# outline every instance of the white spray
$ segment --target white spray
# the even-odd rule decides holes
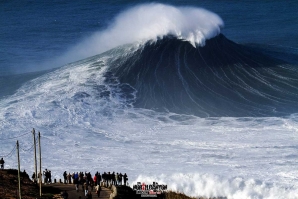
[[[86,39],[72,48],[65,54],[59,58],[56,64],[66,63],[89,57],[106,51],[121,45],[137,42],[145,42],[152,39],[154,41],[167,35],[171,35],[183,40],[189,41],[193,46],[200,45],[204,45],[206,39],[209,39],[219,34],[224,24],[222,20],[218,15],[202,8],[188,7],[177,7],[155,3],[143,4],[129,9],[123,12],[116,17],[113,22],[106,30],[94,33],[92,36]]]

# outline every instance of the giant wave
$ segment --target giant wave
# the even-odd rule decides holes
[[[130,85],[132,89],[125,89],[123,96],[134,96],[136,90],[136,97],[133,105],[137,108],[143,108],[160,111],[172,112],[180,114],[188,114],[202,117],[225,116],[241,117],[246,116],[284,116],[298,111],[297,100],[297,84],[296,71],[295,67],[288,64],[284,61],[273,58],[249,47],[234,43],[221,34],[207,41],[205,46],[195,48],[188,42],[180,40],[174,37],[167,37],[154,42],[149,42],[139,48],[131,53],[126,53],[111,61],[107,70],[106,82],[110,81],[109,77],[116,78],[120,83]]]
[[[210,13],[218,22],[207,28],[210,32],[199,39],[193,40],[171,31],[166,31],[158,35],[154,30],[150,36],[136,40],[130,31],[126,32],[123,23],[124,16],[136,13],[129,10],[119,17],[119,23],[115,23],[105,31],[97,33],[67,53],[70,58],[86,58],[42,75],[25,75],[22,81],[17,75],[17,86],[22,85],[14,94],[9,93],[0,100],[0,121],[1,139],[8,139],[0,146],[3,153],[7,154],[19,134],[34,127],[42,132],[43,152],[43,164],[52,169],[55,177],[59,178],[66,167],[72,172],[84,168],[94,173],[98,168],[104,170],[113,169],[130,173],[130,179],[164,181],[171,189],[184,192],[194,196],[226,196],[230,198],[282,198],[296,198],[297,183],[295,178],[296,150],[297,115],[293,115],[285,119],[278,117],[266,117],[260,118],[247,116],[285,116],[297,112],[297,70],[295,64],[276,58],[269,52],[259,48],[238,44],[226,38],[219,30],[223,23],[217,16]],[[180,12],[179,9],[158,4],[150,4],[134,8],[144,14],[149,7],[159,6],[168,17],[168,9]],[[23,152],[22,165],[31,165],[27,171],[33,171],[30,158],[34,155]],[[31,137],[22,136],[21,145],[26,149],[31,148]],[[6,164],[10,167],[16,167],[16,161],[8,159]],[[100,151],[96,159],[89,151]],[[189,178],[180,172],[189,173]],[[73,160],[75,164],[70,164],[69,160]],[[182,32],[188,28],[182,27]],[[130,19],[126,24],[134,20]]]
[[[179,7],[158,3],[150,3],[135,6],[124,11],[115,17],[106,29],[96,32],[71,48],[64,54],[50,64],[59,65],[89,57],[93,55],[99,54],[111,49],[119,46],[136,42],[145,42],[149,40],[155,41],[168,35],[173,35],[178,38],[189,42],[194,46],[203,46],[206,40],[211,38],[219,34],[221,29],[224,25],[223,20],[216,14],[203,8],[191,7]]]
[[[118,15],[107,29],[96,33],[91,37],[80,43],[62,57],[61,59],[78,58],[87,57],[94,54],[99,54],[122,45],[139,44],[139,49],[132,52],[124,50],[124,54],[112,55],[114,61],[109,62],[107,80],[112,73],[112,79],[116,78],[123,84],[127,84],[134,89],[126,89],[124,96],[135,96],[135,92],[137,92],[133,105],[138,108],[148,108],[148,109],[194,115],[202,117],[219,116],[283,116],[297,112],[297,88],[296,69],[287,62],[272,58],[259,50],[234,43],[220,33],[220,29],[224,26],[221,18],[215,14],[202,8],[184,7],[176,7],[162,4],[152,3],[133,7]]]

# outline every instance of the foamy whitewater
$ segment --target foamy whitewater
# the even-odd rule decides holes
[[[0,99],[0,125],[1,153],[4,157],[6,168],[17,168],[17,159],[14,147],[17,139],[20,143],[21,170],[26,169],[30,176],[34,170],[32,145],[33,139],[31,133],[32,127],[41,132],[42,170],[46,169],[51,170],[54,178],[61,179],[64,172],[90,171],[93,176],[97,170],[101,173],[105,171],[127,173],[130,186],[138,182],[167,184],[169,190],[184,192],[187,195],[197,197],[201,196],[210,197],[222,196],[231,199],[293,199],[298,198],[297,142],[298,121],[296,113],[281,117],[224,117],[201,117],[193,115],[175,113],[170,111],[157,111],[135,106],[140,91],[131,85],[122,82],[115,76],[108,76],[110,68],[127,61],[136,53],[143,52],[146,42],[153,43],[169,35],[189,43],[194,47],[204,46],[206,41],[219,35],[224,22],[218,15],[204,9],[191,7],[176,7],[160,4],[146,4],[131,8],[120,14],[107,29],[96,33],[70,50],[65,55],[52,62],[61,63],[81,59],[25,83],[12,95]]]

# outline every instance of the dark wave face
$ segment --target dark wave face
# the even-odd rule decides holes
[[[221,34],[216,37],[206,41],[206,46],[195,48],[188,42],[169,37],[161,39],[154,43],[149,42],[141,49],[137,51],[125,59],[120,59],[114,60],[107,74],[112,73],[118,78],[121,83],[129,84],[138,92],[134,104],[135,107],[140,108],[150,109],[158,111],[168,111],[183,114],[189,114],[204,117],[215,117],[228,116],[235,117],[258,116],[285,116],[289,114],[298,112],[298,78],[297,68],[281,60],[272,57],[256,49],[237,44],[229,40]],[[128,89],[126,95],[133,90]]]

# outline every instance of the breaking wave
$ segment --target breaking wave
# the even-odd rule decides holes
[[[121,45],[137,42],[146,42],[149,40],[157,41],[156,40],[165,36],[172,35],[180,39],[188,41],[194,46],[198,45],[200,46],[204,45],[205,41],[219,34],[224,24],[221,18],[213,12],[201,8],[191,7],[174,7],[174,6],[157,3],[151,3],[149,4],[143,4],[130,8],[118,15],[106,29],[95,33],[78,44],[57,60],[55,64],[66,63],[96,55]]]

